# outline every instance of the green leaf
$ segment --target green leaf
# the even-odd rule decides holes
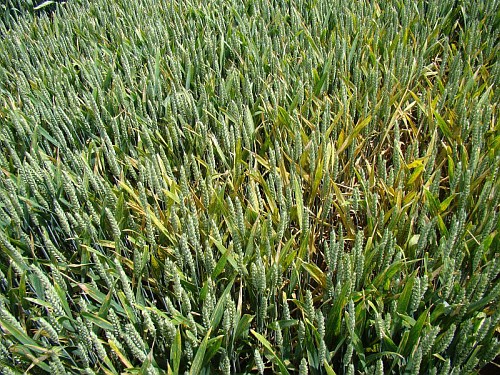
[[[107,316],[111,303],[113,296],[113,288],[111,288],[105,298],[99,309],[99,314],[98,312],[99,317],[104,318]]]
[[[390,352],[396,352],[398,351],[398,347],[394,342],[391,337],[390,337],[385,334],[384,335],[382,341],[383,342],[383,346],[384,348],[388,348]]]
[[[415,324],[410,330],[408,340],[401,354],[405,357],[408,357],[410,354],[412,349],[414,349],[416,344],[419,339],[424,325],[427,319],[429,311],[427,310],[420,315]]]
[[[222,150],[216,137],[212,135],[209,137],[212,139],[213,145],[214,145],[218,155],[219,156],[226,167],[226,168],[230,169],[230,167],[225,156],[225,154]],[[221,124],[221,126],[224,126],[224,124]]]
[[[58,296],[62,306],[66,314],[66,317],[71,318],[72,318],[72,312],[69,306],[68,301],[66,294],[66,293],[55,281],[54,286],[55,290]]]
[[[453,141],[452,138],[452,132],[448,124],[441,116],[437,111],[434,111],[434,115],[436,119],[437,123],[438,126],[441,131],[449,141]]]
[[[123,308],[123,310],[131,323],[136,324],[137,322],[136,315],[133,309],[123,291],[119,290],[117,293],[119,299]]]
[[[398,357],[398,358],[403,360],[404,358],[402,355],[394,351],[383,351],[381,352],[375,353],[370,355],[366,357],[366,363],[369,364],[372,362],[376,361],[377,359],[385,357],[385,356]]]
[[[415,270],[407,279],[402,293],[401,294],[398,299],[397,312],[402,314],[406,314],[413,290],[413,287],[417,270]]]
[[[36,129],[42,136],[54,146],[59,148],[60,146],[59,142],[55,139],[41,126],[37,126]]]
[[[81,283],[77,283],[78,287],[85,293],[101,305],[103,304],[107,297],[108,296],[93,287],[89,284]],[[124,314],[124,310],[120,304],[112,300],[111,305],[116,312],[120,314]]]
[[[315,83],[313,91],[315,96],[319,96],[322,92],[324,88],[326,80],[327,79],[331,69],[332,61],[333,57],[333,53],[330,53],[328,58],[323,68],[323,70],[321,76],[317,82]]]
[[[498,284],[496,284],[496,286],[491,289],[487,295],[482,298],[478,301],[470,304],[467,309],[468,314],[469,313],[482,310],[484,308],[491,302],[496,300],[498,305],[498,298],[500,295],[500,288]]]
[[[328,363],[326,359],[324,359],[323,363],[325,370],[327,374],[328,375],[337,375],[335,371],[333,369]]]
[[[209,340],[207,346],[204,363],[206,364],[216,355],[220,348],[224,337],[224,335],[220,335],[216,337]]]
[[[403,265],[404,265],[403,260],[400,260],[391,264],[388,268],[378,275],[376,277],[373,283],[374,286],[378,288],[379,287],[386,284],[386,281],[390,280],[402,269]]]
[[[214,238],[215,237],[209,236],[212,241],[216,246],[222,255],[222,257],[226,256],[226,258],[229,262],[233,268],[234,270],[238,270],[238,267],[236,262],[233,256],[225,246],[219,241]],[[217,273],[214,271],[220,272],[224,269],[224,265],[223,264],[219,265],[220,261],[220,258],[219,261],[216,266],[213,273]],[[225,259],[224,262],[225,264]]]
[[[191,83],[194,71],[194,68],[192,64],[189,64],[188,69],[186,76],[186,80],[185,87],[188,91],[190,88]]]
[[[432,324],[438,321],[438,317],[439,318],[443,315],[447,315],[451,312],[453,308],[448,303],[444,302],[445,303],[441,303],[437,304],[430,315],[430,323]]]
[[[38,305],[41,306],[42,306],[48,309],[52,309],[53,308],[52,304],[43,300],[35,298],[27,297],[26,296],[25,300]]]
[[[90,313],[85,312],[81,312],[80,315],[87,320],[98,326],[106,331],[113,331],[113,325],[109,322],[101,317]]]
[[[217,279],[217,278],[224,270],[230,251],[227,248],[223,253],[221,257],[219,259],[212,273],[212,279]]]
[[[341,325],[343,314],[342,312],[347,300],[347,297],[350,289],[350,285],[346,282],[342,287],[340,295],[334,300],[333,305],[329,313],[326,326],[329,327],[326,333],[325,341],[328,342],[332,340],[334,336],[338,336],[340,333]]]
[[[176,334],[174,341],[170,349],[170,356],[172,364],[172,366],[174,374],[179,374],[180,363],[182,355],[182,342],[180,328],[178,328]]]
[[[299,321],[295,319],[290,319],[292,320],[280,320],[276,322],[280,327],[282,329],[291,327],[296,326],[299,322]]]
[[[297,216],[299,224],[300,229],[302,229],[303,217],[304,207],[302,190],[299,182],[298,179],[294,179],[295,199],[296,197],[297,207]]]
[[[251,134],[249,134],[249,136],[252,140],[253,139],[255,131],[255,126],[252,114],[247,104],[244,109],[245,113],[245,117],[249,120],[248,121],[250,128]]]
[[[247,335],[250,325],[250,324],[254,317],[253,315],[245,314],[239,319],[239,320],[235,333],[234,339],[237,340],[241,337],[243,336],[243,337]]]
[[[214,310],[212,314],[210,325],[210,328],[214,330],[216,329],[222,317],[224,312],[224,308],[227,300],[227,295],[228,297],[230,293],[234,282],[234,277],[233,279],[226,287],[224,291],[220,297],[219,296],[218,301]]]
[[[278,366],[282,375],[289,374],[289,373],[281,359],[279,358],[273,350],[271,345],[267,339],[263,336],[252,329],[251,332],[261,343],[264,347],[269,353],[272,357]]]
[[[47,350],[44,348],[39,346],[37,342],[28,336],[25,332],[20,330],[5,319],[0,315],[0,326],[2,326],[4,330],[10,333],[11,337],[19,342],[24,345],[28,345],[36,350],[38,352],[43,353]]]
[[[429,190],[425,189],[424,192],[426,198],[426,202],[432,216],[436,215],[440,211],[440,207],[439,200],[434,197],[434,196]]]
[[[197,351],[196,352],[190,371],[190,375],[197,375],[201,372],[207,346],[208,342],[212,329],[210,327],[204,338]]]
[[[440,203],[439,208],[439,212],[442,213],[446,210],[455,197],[455,194],[452,194],[442,202]]]
[[[146,358],[142,364],[140,371],[141,374],[148,374],[148,370],[150,366],[152,363],[153,358],[152,355],[152,351],[150,351],[146,357]]]

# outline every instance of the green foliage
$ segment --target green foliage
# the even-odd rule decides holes
[[[3,22],[5,28],[16,27],[17,20],[21,17],[28,18],[34,15],[39,16],[45,14],[49,14],[55,10],[57,3],[64,3],[67,1],[65,0],[3,0],[0,6],[0,22]],[[2,31],[2,36],[5,36]]]
[[[51,18],[25,13],[14,22],[0,22],[0,373],[69,374],[249,373],[324,374],[475,373],[500,353],[500,230],[499,213],[500,195],[499,68],[498,1],[365,1],[325,0],[171,1],[75,0],[54,8]]]

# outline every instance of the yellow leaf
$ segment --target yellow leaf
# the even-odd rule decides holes
[[[424,165],[425,157],[423,157],[415,160],[411,163],[406,166],[408,167],[406,168],[411,169],[422,166]]]
[[[413,184],[422,173],[423,171],[423,165],[419,165],[412,174],[407,182],[408,185]]]
[[[126,368],[132,368],[134,367],[123,354],[116,345],[113,340],[108,340],[108,343],[110,347],[113,351],[118,357],[122,362]]]

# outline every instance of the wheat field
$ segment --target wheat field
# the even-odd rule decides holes
[[[500,351],[500,130],[498,125],[500,89],[500,1],[327,0],[70,0],[66,2],[7,0],[0,7],[0,374],[329,374],[477,374],[485,365],[494,366]]]

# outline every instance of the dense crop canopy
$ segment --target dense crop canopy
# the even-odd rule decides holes
[[[498,104],[500,96],[499,1],[349,0],[140,0],[73,0],[44,7],[11,8],[24,2],[9,1],[1,8],[0,35],[0,372],[4,374],[182,373],[383,374],[466,374],[476,371],[499,355],[500,277],[500,141]]]

